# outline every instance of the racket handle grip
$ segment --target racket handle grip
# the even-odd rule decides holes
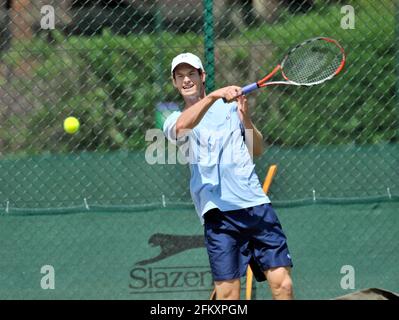
[[[255,81],[255,83],[250,84],[242,88],[242,95],[245,95],[257,89],[258,89],[258,85]],[[225,98],[223,98],[223,101],[226,103],[227,102]]]
[[[257,89],[258,89],[258,85],[255,81],[255,83],[250,84],[242,88],[242,94],[245,95]]]

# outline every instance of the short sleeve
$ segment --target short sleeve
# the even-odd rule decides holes
[[[176,143],[177,138],[176,135],[176,123],[181,113],[180,111],[176,111],[172,113],[166,118],[166,119],[163,125],[163,131],[166,138],[172,142]]]

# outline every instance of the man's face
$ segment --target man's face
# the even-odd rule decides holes
[[[183,63],[177,66],[174,71],[173,85],[179,90],[180,94],[184,97],[198,97],[202,95],[203,89],[203,83],[205,80],[205,73],[200,74],[198,70],[188,64]]]

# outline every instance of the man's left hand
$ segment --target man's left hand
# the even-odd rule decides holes
[[[248,103],[247,99],[245,95],[242,95],[237,98],[238,110],[238,114],[242,123],[246,126],[247,125],[251,123],[251,119],[250,117]]]

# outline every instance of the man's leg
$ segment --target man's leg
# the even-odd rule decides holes
[[[232,279],[234,280],[215,281],[216,297],[217,300],[239,300],[240,298],[240,279]]]
[[[240,278],[245,272],[249,257],[247,250],[248,244],[248,237],[240,231],[238,226],[240,218],[246,217],[246,213],[239,210],[232,212],[221,212],[217,209],[213,209],[204,216],[205,223],[204,227],[205,241],[216,292],[216,300],[236,300],[240,299]]]
[[[272,268],[265,271],[264,273],[271,289],[273,299],[278,300],[290,300],[294,298],[293,295],[292,280],[290,275],[291,267],[278,267],[276,268]]]

